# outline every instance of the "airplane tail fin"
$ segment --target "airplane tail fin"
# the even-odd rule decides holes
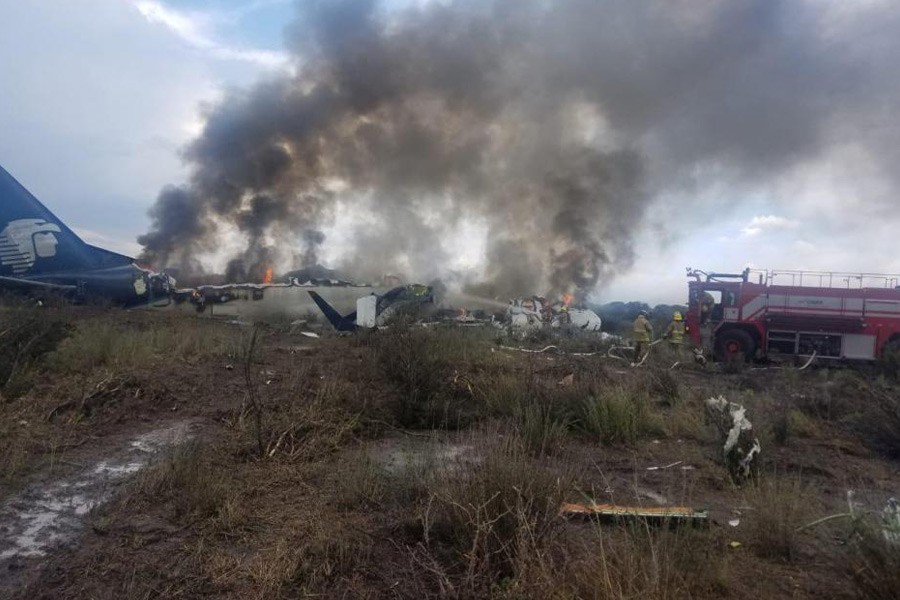
[[[354,331],[356,327],[355,323],[356,315],[355,311],[345,316],[340,315],[329,303],[316,292],[310,290],[308,293],[324,315],[337,331]]]
[[[0,276],[17,278],[76,270],[124,265],[133,262],[130,258],[89,246],[61,221],[34,196],[4,169],[0,166]]]

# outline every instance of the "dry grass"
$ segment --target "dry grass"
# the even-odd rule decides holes
[[[847,554],[843,556],[839,564],[846,572],[853,583],[856,596],[861,599],[870,600],[893,600],[900,597],[900,545],[897,540],[886,537],[882,530],[882,523],[870,518],[856,521],[853,525],[853,530]]]
[[[28,391],[36,378],[38,369],[47,354],[53,351],[69,334],[71,327],[69,320],[60,311],[50,308],[42,308],[21,304],[13,304],[0,307],[0,403],[5,399],[15,399]]]
[[[167,504],[173,509],[175,518],[187,518],[208,519],[221,516],[221,522],[233,527],[236,508],[231,497],[225,470],[216,465],[209,450],[196,443],[189,443],[172,448],[155,464],[141,471],[134,479],[127,490],[120,498],[125,507],[136,504]]]
[[[798,478],[769,476],[763,478],[747,489],[746,500],[752,511],[742,520],[741,527],[755,553],[762,558],[789,561],[795,557],[799,537],[798,528],[808,523],[812,517],[812,490]]]
[[[426,497],[421,501],[420,518],[423,545],[437,557],[445,557],[441,566],[445,577],[457,581],[453,585],[463,596],[482,594],[504,579],[516,576],[520,567],[527,562],[526,553],[541,551],[559,522],[557,516],[559,504],[571,491],[572,477],[563,470],[549,468],[548,464],[533,459],[524,439],[514,434],[487,436],[478,449],[479,464],[458,468],[449,465],[434,471],[426,484]]]
[[[403,588],[410,593],[403,597],[452,598],[601,598],[605,599],[648,598],[669,599],[716,595],[724,590],[727,574],[724,540],[715,532],[684,529],[655,529],[644,523],[609,528],[587,521],[566,521],[557,514],[560,501],[578,496],[574,489],[574,472],[566,468],[566,460],[535,459],[521,435],[488,430],[475,444],[481,463],[464,465],[449,464],[425,474],[419,485],[419,538],[407,546],[413,570]]]
[[[220,323],[187,316],[161,314],[141,328],[124,325],[113,320],[96,318],[80,321],[74,332],[49,358],[49,365],[52,369],[65,373],[86,373],[98,368],[106,368],[122,372],[145,367],[166,360],[195,362],[209,355],[237,356],[241,337],[237,330]]]
[[[636,598],[667,600],[696,597],[717,597],[726,592],[728,571],[726,556],[723,552],[724,540],[715,532],[686,529],[653,529],[645,523],[637,523],[627,528],[611,529],[587,523],[578,525],[580,531],[569,530],[565,539],[559,539],[556,551],[536,558],[544,560],[547,564],[523,572],[523,577],[501,597],[514,598],[593,598],[607,600],[622,600]]]
[[[619,385],[611,385],[606,387],[595,396],[590,396],[583,401],[580,422],[581,428],[593,437],[605,444],[634,443],[639,437],[660,430],[659,424],[649,409],[648,400],[643,390]]]
[[[194,444],[174,451],[137,476],[110,509],[112,523],[82,551],[65,555],[67,563],[41,585],[60,596],[256,597],[541,598],[661,599],[722,597],[734,582],[750,583],[747,593],[765,597],[805,570],[817,568],[807,551],[820,540],[795,528],[813,520],[814,489],[792,477],[776,474],[742,490],[731,485],[715,462],[722,445],[703,421],[703,398],[720,393],[747,406],[755,428],[790,448],[764,445],[765,458],[777,465],[805,465],[832,448],[809,449],[849,415],[837,407],[857,401],[851,377],[780,371],[770,376],[748,371],[741,377],[667,370],[663,360],[638,370],[606,368],[598,357],[539,356],[491,350],[482,333],[401,328],[345,339],[322,337],[309,353],[283,351],[298,341],[267,329],[249,366],[259,396],[261,454],[252,410],[237,405],[245,391],[238,357],[233,371],[196,368],[197,378],[180,380],[176,366],[173,386],[229,379],[202,396],[209,449]],[[205,322],[184,326],[165,317],[160,321],[83,324],[53,357],[51,376],[74,382],[71,367],[116,375],[133,366],[241,354],[234,339],[205,337],[219,325]],[[584,499],[577,489],[598,490],[597,497],[623,498],[639,486],[668,497],[710,500],[715,510],[749,504],[738,529],[715,525],[709,530],[655,528],[645,523],[606,525],[560,519],[559,502]],[[897,568],[886,548],[865,549],[860,543],[853,558],[861,597],[894,585],[884,570]],[[17,440],[7,453],[11,465],[29,463],[26,441],[6,419],[0,429]],[[412,456],[398,468],[382,460],[380,450],[394,451],[397,437]],[[94,333],[99,337],[82,360],[70,342]],[[695,469],[643,470],[678,460]],[[76,420],[88,431],[97,420],[92,413]],[[74,419],[55,418],[48,426],[75,426]],[[745,542],[743,550],[726,549],[732,538]],[[814,486],[836,485],[814,473]],[[768,586],[761,575],[770,571],[779,582]],[[151,333],[148,351],[136,341]],[[183,340],[165,340],[167,327]],[[823,472],[838,464],[830,454]],[[115,341],[119,329],[131,340]],[[227,405],[215,395],[229,393]]]

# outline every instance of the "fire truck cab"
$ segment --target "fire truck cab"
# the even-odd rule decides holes
[[[685,318],[687,333],[692,343],[722,360],[789,357],[814,355],[826,359],[873,360],[880,357],[887,347],[900,347],[900,275],[858,274],[800,271],[759,271],[747,269],[738,274],[705,272],[688,268],[689,286],[688,312]]]

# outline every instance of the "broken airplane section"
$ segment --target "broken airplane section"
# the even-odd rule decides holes
[[[98,298],[123,306],[147,305],[162,301],[168,302],[174,281],[164,273],[154,273],[137,265],[132,258],[87,244],[82,240],[5,170],[0,166],[0,289],[18,291],[35,295],[56,294],[77,302]]]

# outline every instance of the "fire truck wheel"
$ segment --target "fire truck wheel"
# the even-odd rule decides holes
[[[756,345],[753,339],[747,332],[737,329],[724,332],[716,336],[716,356],[718,360],[723,361],[733,359],[742,354],[745,360],[749,361],[753,358],[756,349]]]

